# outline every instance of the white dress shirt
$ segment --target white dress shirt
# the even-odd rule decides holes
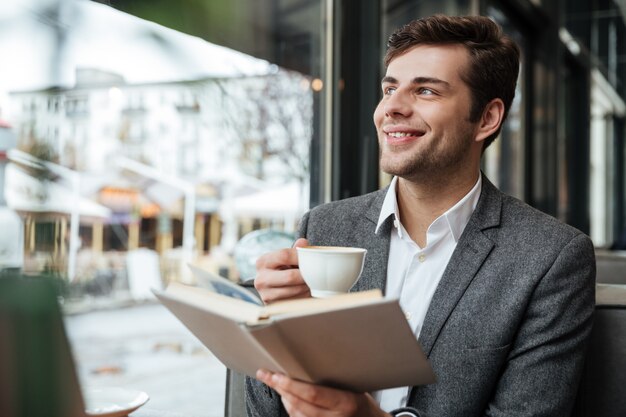
[[[394,226],[391,231],[385,297],[398,299],[408,321],[416,336],[419,337],[430,302],[451,256],[477,204],[480,194],[482,184],[480,174],[478,180],[472,189],[452,207],[432,222],[427,231],[426,247],[421,248],[414,242],[404,228],[400,219],[396,195],[397,177],[393,178],[383,203],[376,230],[376,234],[385,220],[390,216],[394,216]],[[409,386],[378,391],[371,393],[385,412],[405,406],[409,392]]]

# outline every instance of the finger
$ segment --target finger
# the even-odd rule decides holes
[[[297,251],[294,249],[297,247],[309,246],[308,240],[303,238],[297,239],[292,248],[287,248],[267,253],[259,257],[256,262],[256,266],[257,270],[264,269],[280,269],[297,267],[298,263]]]
[[[329,412],[329,410],[324,410],[297,397],[288,392],[279,392],[284,407],[290,417],[301,417],[322,416]]]
[[[271,270],[267,269],[259,270],[255,282],[255,286],[259,289],[277,287],[292,286],[303,285],[304,281],[300,272],[299,269]]]
[[[307,239],[303,238],[300,238],[296,240],[292,248],[309,246],[309,243]]]
[[[289,299],[306,298],[310,298],[311,296],[309,287],[305,285],[301,285],[297,286],[293,286],[272,288],[267,288],[259,291],[262,301],[267,304],[275,301]]]
[[[265,269],[260,271],[254,281],[254,285],[264,303],[269,303],[283,299],[296,298],[302,298],[310,296],[310,292],[309,288],[305,283],[300,273],[299,269],[290,269],[281,271],[277,270],[269,270]]]
[[[276,384],[273,378],[274,373],[263,369],[259,369],[256,373],[256,378],[268,386],[272,388],[281,396],[281,400],[284,406],[290,417],[296,417],[299,413],[298,414],[299,407],[296,406],[297,403],[303,401],[289,392],[282,389]]]
[[[332,416],[337,417],[342,416],[346,417],[351,416],[391,416],[380,409],[375,400],[368,394],[360,394],[316,385],[298,381],[281,374],[259,369],[256,377],[279,393],[286,409],[291,417]]]
[[[282,269],[285,267],[293,267],[298,265],[297,253],[295,248],[287,248],[267,253],[259,257],[256,262],[256,267],[257,271],[264,269]]]
[[[354,405],[353,398],[347,398],[354,394],[348,392],[298,381],[278,373],[273,373],[266,371],[262,371],[256,375],[262,378],[262,381],[280,393],[287,393],[299,399],[298,403],[304,402],[312,404],[321,409],[331,410],[344,408],[347,404]],[[291,399],[292,404],[295,400]]]

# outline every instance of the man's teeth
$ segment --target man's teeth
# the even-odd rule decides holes
[[[405,132],[391,132],[387,134],[392,137],[397,137],[397,138],[409,136],[415,136],[414,134]]]

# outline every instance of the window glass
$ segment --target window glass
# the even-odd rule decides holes
[[[386,44],[388,36],[397,28],[416,18],[425,17],[439,13],[450,15],[465,15],[470,12],[471,0],[454,0],[432,1],[418,1],[396,0],[383,0],[383,42]]]
[[[525,38],[503,12],[490,5],[487,9],[487,16],[491,17],[502,27],[506,34],[514,39],[520,46],[522,52],[519,76],[514,99],[499,136],[486,150],[483,159],[483,170],[493,183],[506,193],[523,200],[525,196],[525,147],[524,128],[525,124],[524,117],[524,87],[525,83],[524,64]]]
[[[310,144],[318,134],[321,75],[321,1],[259,0],[155,2],[151,0],[113,0],[102,3],[83,0],[7,0],[0,11],[0,138],[3,174],[0,185],[7,199],[0,199],[0,206],[12,213],[20,239],[11,240],[24,256],[10,266],[27,274],[45,273],[58,279],[63,288],[63,303],[81,377],[86,384],[118,385],[151,391],[151,407],[192,415],[223,415],[225,371],[177,321],[150,296],[149,289],[177,281],[199,285],[186,266],[189,262],[237,281],[253,278],[255,257],[276,245],[289,246],[300,218],[309,205]],[[191,393],[211,392],[185,401]],[[8,266],[0,250],[0,269]]]

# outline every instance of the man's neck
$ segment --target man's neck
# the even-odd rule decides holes
[[[475,175],[466,176],[463,181],[457,178],[440,181],[432,181],[428,183],[411,181],[403,178],[398,178],[396,193],[400,216],[403,226],[411,237],[423,249],[427,243],[427,231],[432,222],[460,201],[474,187],[479,175],[478,171]]]

